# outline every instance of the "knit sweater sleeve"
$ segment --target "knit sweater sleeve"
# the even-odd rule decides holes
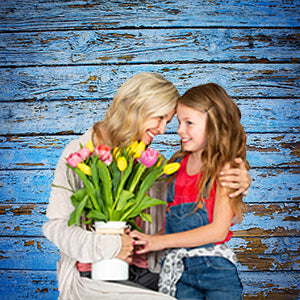
[[[46,215],[49,219],[43,226],[43,234],[58,247],[61,252],[74,259],[84,262],[94,262],[103,258],[108,258],[115,257],[119,252],[121,248],[121,239],[119,235],[100,235],[77,226],[76,225],[68,226],[69,217],[74,208],[70,200],[71,192],[60,187],[70,188],[67,175],[66,159],[70,154],[78,150],[81,142],[84,146],[90,138],[91,131],[89,131],[79,139],[70,142],[63,152],[60,158],[55,171],[54,176],[53,186],[51,190],[49,202]],[[72,176],[68,179],[72,181]]]

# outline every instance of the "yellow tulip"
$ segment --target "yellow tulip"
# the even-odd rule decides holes
[[[114,148],[112,153],[115,159],[117,159],[120,155],[120,149],[117,147]]]
[[[89,140],[86,146],[86,148],[88,148],[91,152],[92,154],[94,149],[92,141],[90,140]]]
[[[144,142],[140,141],[142,142],[138,143],[138,145],[137,145],[135,153],[132,155],[136,158],[140,158],[143,150],[144,152],[146,147],[146,146]]]
[[[135,153],[138,145],[138,142],[136,141],[132,143],[126,148],[128,149],[126,149],[128,154],[131,155]]]
[[[124,156],[120,156],[117,160],[117,165],[118,167],[121,172],[125,170],[126,170],[127,166],[127,161],[125,157]]]
[[[167,164],[166,166],[164,166],[163,170],[166,175],[170,175],[174,173],[179,169],[180,165],[180,163],[171,163]]]
[[[159,157],[157,162],[156,167],[159,167],[161,164],[163,160],[163,156],[159,154]]]
[[[87,175],[91,175],[91,168],[87,165],[83,163],[78,163],[80,164],[77,164],[78,169],[82,171],[83,173]]]

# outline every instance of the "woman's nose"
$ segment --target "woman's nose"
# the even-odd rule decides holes
[[[166,125],[167,125],[166,121],[162,120],[161,120],[158,127],[158,132],[159,130],[160,134],[164,134],[165,133]]]

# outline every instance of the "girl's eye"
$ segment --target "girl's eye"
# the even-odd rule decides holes
[[[189,125],[192,125],[192,122],[191,121],[187,121],[188,126]]]

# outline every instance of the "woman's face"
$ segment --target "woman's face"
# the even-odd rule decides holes
[[[163,116],[150,118],[145,121],[142,128],[142,135],[140,140],[144,142],[146,144],[144,145],[149,145],[157,134],[164,134],[165,132],[166,126],[172,119],[175,113],[175,109],[169,113]]]

